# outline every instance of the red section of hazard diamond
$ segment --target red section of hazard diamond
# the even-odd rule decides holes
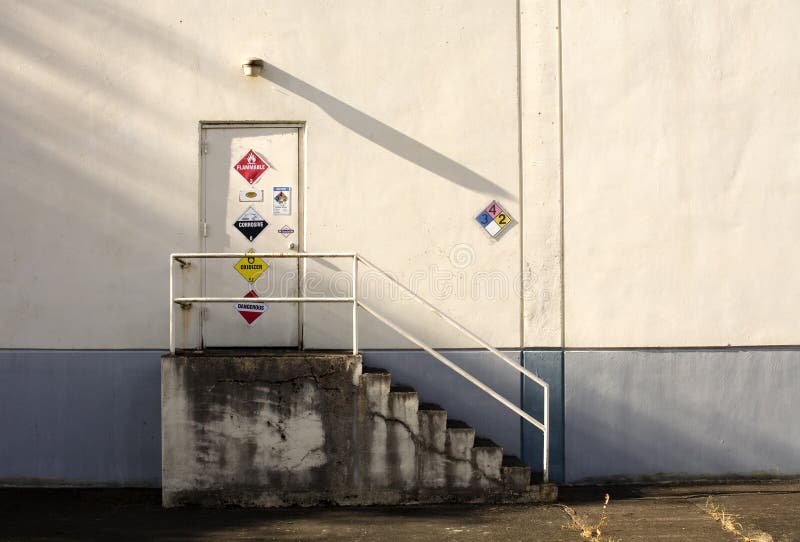
[[[262,303],[258,303],[236,302],[235,308],[245,320],[249,324],[251,324],[266,311],[266,305]],[[242,296],[247,298],[258,297],[258,295],[255,291],[251,290]]]
[[[259,178],[269,167],[251,148],[240,161],[234,165],[234,169],[251,185],[255,183]]]

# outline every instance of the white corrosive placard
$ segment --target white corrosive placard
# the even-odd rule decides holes
[[[256,190],[251,189],[247,190],[239,190],[239,202],[262,202],[264,197],[263,190]]]
[[[269,224],[251,205],[233,224],[251,243],[265,228],[267,228]]]
[[[273,215],[291,215],[291,187],[273,187]]]

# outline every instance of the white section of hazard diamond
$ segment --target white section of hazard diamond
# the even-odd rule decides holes
[[[486,231],[493,237],[497,235],[501,230],[502,228],[494,221],[490,221],[485,227]]]

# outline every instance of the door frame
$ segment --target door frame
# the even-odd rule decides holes
[[[205,135],[207,130],[237,128],[296,128],[298,132],[298,186],[296,207],[298,214],[298,224],[301,230],[297,252],[306,252],[307,234],[306,222],[307,160],[307,121],[219,121],[201,120],[198,124],[198,215],[198,246],[200,252],[206,252],[205,220],[206,216],[206,177],[204,155],[206,151],[206,142]],[[297,327],[298,349],[303,350],[304,307],[302,303],[298,303]],[[304,278],[306,270],[306,260],[298,257],[298,295],[304,298]],[[203,337],[203,328],[206,311],[202,306],[199,320],[199,332],[200,348],[204,350]],[[201,296],[206,296],[205,258],[200,265],[201,278],[200,282]]]

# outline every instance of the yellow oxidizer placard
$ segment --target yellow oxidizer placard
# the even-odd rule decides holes
[[[234,266],[234,267],[248,282],[253,283],[267,270],[269,266],[263,259],[250,256],[245,256],[238,261]],[[252,249],[248,252],[254,252]]]

